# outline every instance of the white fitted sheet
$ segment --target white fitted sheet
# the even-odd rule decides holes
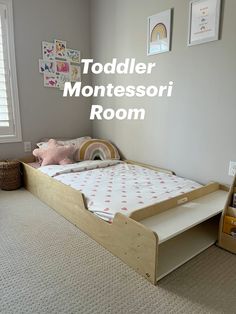
[[[199,183],[173,175],[160,172],[135,165],[129,164],[119,161],[86,161],[62,166],[55,165],[47,166],[39,168],[40,171],[73,188],[80,191],[84,194],[87,204],[88,209],[101,218],[111,223],[116,213],[121,213],[128,216],[135,210],[166,200],[201,187]]]

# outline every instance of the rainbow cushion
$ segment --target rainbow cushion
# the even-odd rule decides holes
[[[97,139],[91,139],[82,143],[82,144],[79,149],[75,152],[75,156],[74,157],[75,161],[92,160],[98,159],[103,160],[114,159],[119,160],[120,158],[117,148],[112,144],[109,141]]]

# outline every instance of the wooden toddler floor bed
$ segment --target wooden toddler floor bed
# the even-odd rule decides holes
[[[152,283],[157,285],[157,281],[175,269],[215,243],[217,239],[218,227],[221,213],[224,207],[228,193],[228,188],[217,183],[212,183],[192,191],[165,201],[134,211],[129,218],[117,212],[111,224],[106,222],[87,210],[82,193],[56,180],[27,164],[34,161],[32,157],[22,160],[25,188],[64,217],[139,273]],[[125,161],[158,171],[173,174],[173,172],[166,170],[130,161]]]

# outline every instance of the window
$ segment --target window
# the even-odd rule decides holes
[[[21,141],[21,129],[20,120],[19,105],[16,70],[15,59],[14,40],[13,23],[12,4],[12,0],[0,0],[0,143],[9,142],[16,142]]]

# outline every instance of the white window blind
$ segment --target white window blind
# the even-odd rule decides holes
[[[20,141],[21,139],[20,121],[19,112],[18,94],[16,78],[16,73],[15,62],[13,28],[12,14],[12,10],[11,1],[7,0],[3,1],[1,0],[0,3],[0,142]]]

